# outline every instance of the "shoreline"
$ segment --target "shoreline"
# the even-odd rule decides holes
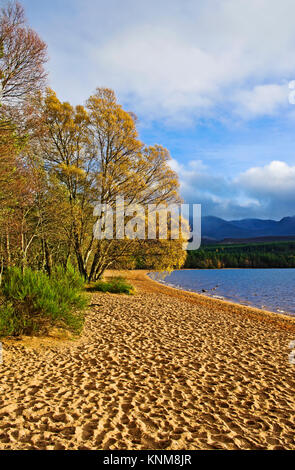
[[[114,276],[119,274],[127,278],[144,292],[157,292],[181,299],[188,302],[199,305],[206,308],[211,306],[214,310],[220,308],[225,312],[240,314],[256,320],[272,324],[287,330],[295,332],[295,316],[274,312],[221,299],[214,298],[212,297],[178,288],[169,286],[150,278],[149,275],[150,271],[146,270],[115,271],[111,270],[106,272],[106,277]]]
[[[204,293],[200,293],[192,290],[186,289],[168,284],[165,283],[165,281],[161,281],[154,279],[152,279],[150,275],[154,273],[153,271],[147,273],[148,278],[156,282],[161,285],[189,293],[195,294],[215,300],[220,300],[225,302],[243,307],[248,307],[252,309],[259,310],[268,313],[272,313],[276,315],[283,315],[284,317],[293,318],[295,321],[295,314],[290,313],[281,311],[270,310],[243,303],[225,298],[224,296],[219,296],[219,297],[212,295]],[[191,271],[191,269],[186,269],[183,271]],[[233,268],[224,268],[226,270]],[[235,268],[238,269],[243,269],[241,268]],[[192,269],[193,271],[196,269]],[[181,271],[183,270],[178,270]]]

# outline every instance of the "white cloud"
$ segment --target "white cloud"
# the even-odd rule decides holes
[[[282,83],[294,71],[295,59],[293,52],[295,43],[295,34],[292,17],[295,13],[295,5],[293,1],[261,0],[213,0],[209,2],[187,2],[185,8],[179,8],[178,16],[175,9],[179,2],[162,2],[151,2],[137,11],[137,15],[127,28],[118,28],[107,42],[92,50],[92,56],[99,66],[101,76],[120,92],[122,96],[129,99],[131,89],[134,105],[151,116],[170,117],[175,114],[205,116],[219,106],[240,107],[240,117],[251,117],[273,114],[281,105],[288,104],[288,91]],[[154,17],[146,16],[153,9]],[[249,82],[253,85],[249,92]]]
[[[226,178],[222,176],[212,176],[212,172],[203,167],[196,161],[195,169],[191,161],[188,165],[180,165],[176,162],[172,165],[178,173],[180,178],[182,195],[187,202],[203,204],[203,213],[227,218],[244,217],[280,218],[284,215],[295,215],[295,166],[290,166],[282,161],[274,161],[263,167],[253,167],[234,178]]]
[[[236,181],[247,191],[258,196],[261,195],[275,197],[280,199],[287,198],[287,199],[291,198],[294,203],[294,211],[295,209],[295,166],[290,166],[286,163],[282,161],[272,161],[271,163],[263,167],[257,167],[251,168],[239,176]]]
[[[236,112],[241,116],[247,118],[256,117],[266,115],[272,115],[282,107],[289,107],[288,98],[288,84],[281,85],[273,84],[269,84],[267,85],[258,85],[250,90],[242,90],[236,93],[234,97],[234,101],[236,105]]]
[[[294,26],[295,4],[293,0],[204,0],[169,0],[142,2],[135,0],[73,0],[74,14],[61,16],[54,25],[45,23],[46,39],[49,43],[49,52],[58,67],[54,67],[53,85],[62,96],[74,102],[82,102],[96,86],[109,86],[114,88],[122,100],[136,112],[152,119],[163,118],[187,123],[194,118],[222,114],[239,108],[241,117],[245,118],[273,114],[284,104],[285,83],[294,78],[295,62],[295,31]],[[32,0],[23,0],[29,5]]]

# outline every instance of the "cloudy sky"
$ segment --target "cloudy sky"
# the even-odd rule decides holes
[[[173,168],[177,170],[180,178],[182,195],[187,202],[203,204],[203,214],[220,216],[227,219],[253,217],[278,219],[295,213],[295,105],[290,102],[289,82],[295,79],[295,0],[148,0],[22,0],[29,22],[49,45],[50,61],[48,65],[50,84],[57,92],[60,98],[76,104],[83,103],[98,85],[114,88],[123,107],[138,114],[140,137],[147,144],[161,144],[170,150]]]

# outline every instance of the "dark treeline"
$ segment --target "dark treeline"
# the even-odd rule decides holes
[[[184,268],[201,268],[205,269],[228,268],[295,268],[295,241],[289,241],[287,242],[257,243],[246,244],[216,245],[203,246],[201,249],[194,251],[189,251],[186,263]]]

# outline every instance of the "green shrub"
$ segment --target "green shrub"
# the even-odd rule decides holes
[[[120,293],[127,294],[129,295],[134,294],[134,288],[125,278],[121,277],[115,277],[111,278],[106,281],[101,280],[97,281],[92,285],[87,288],[92,292],[94,292],[101,291],[99,292]]]
[[[22,330],[26,324],[26,319],[18,315],[12,304],[8,303],[3,303],[3,305],[0,305],[0,336],[8,336],[17,335],[16,331],[17,332]]]
[[[45,272],[34,271],[28,268],[23,273],[20,268],[14,267],[8,269],[4,276],[1,289],[2,303],[0,306],[0,336],[28,334],[46,333],[51,326],[63,327],[68,329],[74,333],[79,333],[82,328],[84,320],[82,310],[86,307],[87,303],[86,296],[82,293],[83,285],[83,281],[70,265],[67,270],[61,267],[57,267],[53,270],[51,278]]]

